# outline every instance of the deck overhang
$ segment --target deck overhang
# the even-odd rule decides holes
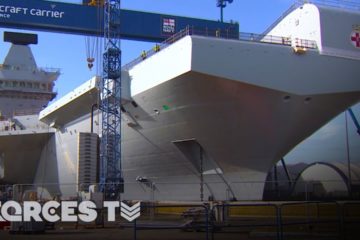
[[[90,112],[93,104],[97,104],[99,96],[98,85],[100,78],[98,77],[94,77],[69,93],[40,112],[39,116],[39,120],[47,124],[52,127],[56,128],[60,128],[66,124]]]

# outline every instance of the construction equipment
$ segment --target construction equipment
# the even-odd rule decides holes
[[[105,50],[103,54],[103,72],[100,89],[103,96],[100,103],[100,109],[102,113],[102,134],[100,146],[100,181],[106,200],[114,200],[118,198],[120,192],[123,192],[123,181],[121,167],[121,92],[121,61],[120,38],[120,0],[106,0],[104,7],[104,28]]]

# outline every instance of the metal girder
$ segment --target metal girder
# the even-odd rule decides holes
[[[115,200],[123,190],[123,180],[121,166],[121,80],[121,60],[120,37],[120,0],[106,0],[104,10],[104,31],[105,47],[103,55],[103,74],[101,82],[100,90],[102,94],[100,105],[100,109],[102,113],[102,132],[100,148],[100,181],[106,200]]]
[[[104,24],[102,20],[104,11],[103,7],[87,6],[89,5],[37,0],[0,0],[0,27],[25,29],[32,30],[40,30],[73,34],[104,36]],[[208,20],[161,14],[136,11],[121,9],[120,21],[127,23],[120,26],[120,34],[122,39],[161,42],[180,30],[184,29],[188,26],[200,29],[217,29],[228,32],[232,36],[238,36],[239,30],[239,25]]]

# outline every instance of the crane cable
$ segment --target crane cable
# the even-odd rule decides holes
[[[96,58],[101,60],[101,54],[102,42],[100,41],[100,37],[96,36],[86,36],[85,39],[86,54],[87,64],[89,70],[92,70]],[[98,34],[102,32],[102,30],[103,12],[104,0],[93,0],[87,5],[98,8],[97,9],[97,17],[96,22]],[[97,76],[101,69],[101,62],[97,60],[96,67],[96,74]]]
[[[86,50],[87,64],[88,64],[87,66],[91,71],[94,64],[95,59],[94,57],[95,47],[96,37],[92,37],[88,36],[86,37],[85,38]]]
[[[96,26],[97,32],[100,33],[96,36],[86,36],[85,39],[86,57],[87,61],[87,65],[90,71],[91,71],[94,66],[96,71],[95,75],[99,78],[99,75],[102,71],[102,59],[103,39],[104,38],[100,37],[103,30],[104,12],[103,14],[105,2],[104,0],[92,0],[87,4],[92,7],[96,7],[97,11]],[[97,127],[96,133],[99,135],[100,133],[100,126],[99,128],[100,120],[100,112],[98,109],[96,116],[96,120],[95,120]],[[100,104],[100,94],[98,94],[96,102],[99,110]]]

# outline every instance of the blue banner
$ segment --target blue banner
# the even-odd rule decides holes
[[[103,9],[96,7],[86,5],[47,1],[41,0],[0,0],[0,27],[17,28],[24,29],[37,30],[88,35],[102,35],[103,23]],[[165,39],[188,26],[191,27],[207,29],[219,29],[223,31],[231,32],[233,36],[238,36],[239,28],[238,24],[223,23],[216,21],[207,20],[143,12],[127,10],[121,10],[120,25],[119,29],[121,37],[126,39],[150,41],[161,41]]]
[[[90,6],[48,1],[38,0],[0,0],[0,25],[3,27],[10,27],[26,29],[43,29],[45,30],[83,34],[97,34],[101,27],[97,22],[97,9]]]

